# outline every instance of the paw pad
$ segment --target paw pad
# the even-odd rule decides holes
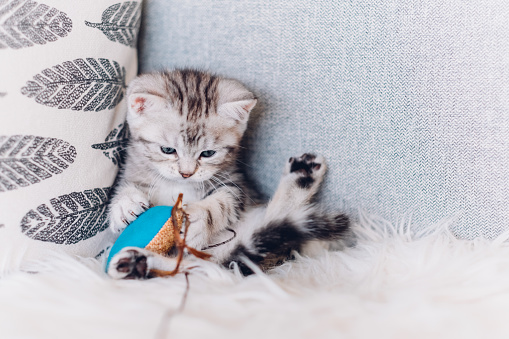
[[[115,266],[116,271],[125,274],[124,279],[142,279],[146,278],[147,274],[147,257],[139,252],[135,250],[129,250],[124,253],[125,256],[119,259]]]
[[[311,154],[305,153],[300,157],[296,158],[292,157],[289,161],[291,164],[290,173],[294,173],[296,172],[300,173],[304,175],[311,175],[314,170],[320,169],[321,165],[320,163],[315,163],[316,156]]]
[[[289,159],[290,167],[289,173],[297,173],[300,177],[297,181],[297,185],[301,188],[310,188],[314,183],[316,179],[316,172],[322,168],[322,164],[319,157],[313,154],[306,153],[299,157],[293,157]]]

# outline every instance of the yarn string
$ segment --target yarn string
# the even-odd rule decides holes
[[[220,243],[214,244],[206,247],[201,250],[206,250],[220,246],[225,244],[231,241],[236,238],[237,234],[234,230],[230,228],[227,228],[225,229],[233,233],[233,236],[230,238]]]
[[[172,210],[171,217],[174,228],[173,226],[174,237],[178,251],[176,268],[171,271],[166,271],[155,269],[150,269],[150,274],[157,277],[172,276],[176,275],[179,271],[185,250],[199,258],[206,260],[210,258],[211,255],[195,249],[186,244],[187,231],[189,230],[190,223],[188,214],[184,211],[182,201],[183,195],[181,192]],[[189,275],[189,271],[184,272],[186,283],[186,287],[179,306],[177,310],[173,311],[166,311],[162,319],[155,338],[165,338],[165,330],[168,326],[168,322],[177,314],[183,312],[186,304],[190,288]],[[233,229],[227,228],[227,230],[233,233],[232,237],[220,243],[208,246],[204,250],[217,247],[225,244],[236,238],[237,234]],[[185,222],[185,228],[183,237],[180,236],[180,230]]]
[[[162,339],[166,338],[167,331],[169,324],[175,315],[182,313],[185,307],[190,288],[190,284],[188,274],[189,276],[189,272],[184,272],[186,281],[186,287],[179,306],[176,310],[168,310],[164,313],[157,330],[155,338],[158,339]]]
[[[178,273],[180,273],[180,267],[184,254],[185,250],[200,259],[207,260],[211,257],[211,254],[206,253],[191,247],[186,244],[187,233],[190,226],[189,216],[183,208],[183,194],[180,193],[176,202],[172,209],[171,218],[173,225],[173,230],[176,247],[178,252],[176,266],[173,271],[167,271],[155,269],[150,269],[150,274],[155,277],[174,276]],[[180,230],[185,222],[185,229],[183,237],[180,236]]]

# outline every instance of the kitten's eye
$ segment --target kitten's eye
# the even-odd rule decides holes
[[[205,150],[207,151],[203,151],[200,155],[202,157],[207,157],[205,158],[213,156],[216,152],[217,151],[209,150]]]
[[[166,154],[172,154],[176,152],[177,151],[173,148],[169,147],[163,147],[162,145],[161,150],[162,152]]]

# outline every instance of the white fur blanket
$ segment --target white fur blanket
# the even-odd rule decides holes
[[[56,254],[49,263],[38,263],[38,274],[12,272],[0,278],[0,338],[267,338],[508,338],[509,331],[509,246],[504,236],[492,242],[482,240],[462,241],[455,239],[444,225],[425,235],[416,236],[407,225],[394,226],[373,218],[362,218],[362,222],[354,226],[358,239],[357,245],[340,252],[322,251],[312,258],[299,257],[270,272],[245,278],[211,265],[189,275],[190,288],[183,310],[178,310],[187,286],[185,276],[138,281],[113,281],[104,274],[100,263],[91,259],[77,259]]]

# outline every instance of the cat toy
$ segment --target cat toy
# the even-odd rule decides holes
[[[195,249],[186,244],[186,236],[190,225],[189,218],[183,207],[183,195],[181,192],[174,206],[158,206],[152,207],[143,213],[126,228],[120,235],[113,245],[107,259],[106,270],[107,271],[112,257],[126,247],[134,247],[143,248],[158,254],[167,255],[172,248],[176,247],[178,252],[177,259],[177,265],[173,271],[151,270],[157,276],[173,276],[179,272],[179,267],[186,249],[191,254],[201,259],[208,260],[212,255]],[[183,224],[185,227],[183,237],[180,236]]]

